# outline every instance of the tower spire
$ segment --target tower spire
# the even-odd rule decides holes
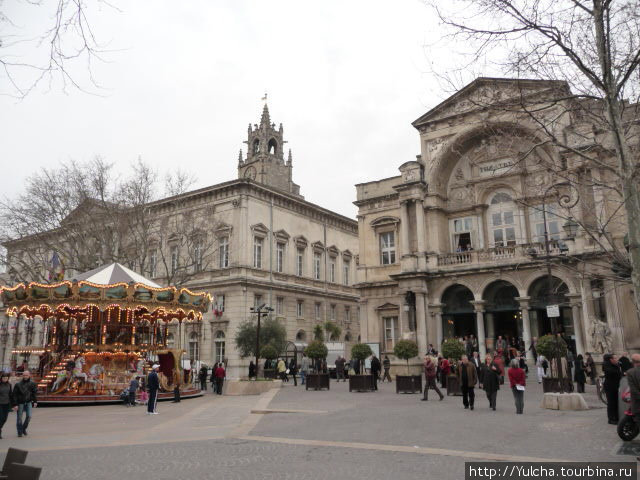
[[[238,162],[239,166],[242,166],[243,164],[243,153],[241,148],[239,151]]]
[[[271,124],[270,116],[268,108],[266,101],[263,108],[263,110],[260,125],[262,127],[267,126],[265,127],[269,127]]]
[[[292,164],[292,153],[291,149],[289,149],[288,154],[287,166],[291,166]]]

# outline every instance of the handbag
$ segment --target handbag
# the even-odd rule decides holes
[[[290,373],[290,369],[287,369],[285,373],[288,374]]]
[[[516,389],[519,391],[525,391],[525,386],[523,385],[516,385]]]

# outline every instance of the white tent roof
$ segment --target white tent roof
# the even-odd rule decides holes
[[[151,287],[157,288],[161,288],[161,286],[118,263],[112,263],[112,264],[100,267],[76,276],[74,278],[79,281],[83,280],[91,282],[96,284],[105,285],[117,283],[129,283],[131,282],[144,284]]]

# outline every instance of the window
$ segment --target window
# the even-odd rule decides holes
[[[497,194],[492,198],[489,210],[489,221],[493,246],[496,247],[515,246],[516,242],[515,205],[512,199],[508,194],[502,192]]]
[[[198,337],[197,333],[193,331],[190,335],[189,340],[189,356],[190,360],[196,360],[199,358]]]
[[[280,242],[279,241],[276,245],[276,271],[280,273],[284,272],[285,245],[285,244]]]
[[[263,238],[258,237],[254,237],[253,263],[253,267],[258,269],[262,268],[262,254],[263,242]]]
[[[203,240],[199,238],[194,241],[194,272],[201,272],[203,269]]]
[[[319,280],[320,280],[321,276],[321,254],[317,252],[314,252],[314,279]]]
[[[345,322],[350,322],[351,320],[351,311],[349,306],[345,306]]]
[[[277,297],[276,300],[276,315],[280,315],[280,316],[284,315],[284,297]]]
[[[225,359],[225,334],[221,331],[217,331],[215,337],[215,345],[214,362],[219,363],[223,363]]]
[[[394,264],[396,262],[395,239],[395,232],[385,232],[380,234],[380,244],[381,264],[384,265]]]
[[[223,294],[216,296],[216,300],[217,306],[220,311],[224,312],[225,308],[225,295]]]
[[[304,261],[304,249],[302,248],[298,248],[297,250],[296,271],[296,275],[299,276],[303,276],[304,271],[303,267]]]
[[[260,294],[254,294],[254,308],[256,308],[263,304],[262,303],[263,296]]]
[[[560,232],[561,224],[560,219],[556,214],[556,209],[554,205],[546,205],[545,211],[543,214],[543,210],[542,206],[534,207],[531,217],[533,236],[533,242],[544,243],[545,240],[544,235],[545,228],[544,221],[544,214],[546,212],[547,231],[550,240],[560,240]]]
[[[156,277],[157,266],[157,262],[158,258],[157,255],[157,251],[158,250],[154,249],[150,251],[149,258],[149,266],[148,271],[149,275],[152,279]]]
[[[343,271],[343,281],[344,285],[349,285],[350,277],[350,262],[345,260],[344,262]]]
[[[452,231],[452,247],[454,252],[463,252],[472,250],[477,247],[475,238],[476,234],[474,226],[474,217],[465,217],[463,218],[453,219],[450,224]]]
[[[167,348],[173,348],[175,345],[175,338],[173,333],[168,333],[166,339],[166,344]]]
[[[219,239],[219,262],[220,268],[229,268],[229,238],[225,236]]]
[[[331,304],[330,309],[330,320],[335,321],[336,319],[336,306],[335,304]]]
[[[332,284],[336,282],[336,257],[330,257],[329,264],[329,280]]]
[[[315,320],[320,320],[321,318],[321,303],[317,302],[316,302],[314,306]]]
[[[179,264],[178,246],[173,246],[170,248],[171,266],[171,274],[175,274],[178,268]]]
[[[384,335],[384,345],[385,351],[392,351],[398,338],[398,324],[397,317],[383,317]]]
[[[302,300],[298,300],[296,306],[296,314],[297,318],[303,318],[304,316],[304,301]]]

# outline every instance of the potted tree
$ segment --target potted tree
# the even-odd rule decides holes
[[[276,372],[276,368],[273,367],[274,359],[278,357],[278,352],[272,344],[268,344],[261,348],[260,356],[268,361],[269,367],[264,369],[264,378],[275,379],[277,376]]]
[[[329,373],[323,373],[318,369],[318,365],[321,360],[325,359],[329,351],[322,341],[318,340],[314,340],[306,347],[305,352],[306,356],[312,360],[314,372],[306,375],[306,390],[312,389],[317,390],[325,388],[330,390]]]
[[[394,355],[398,358],[402,359],[406,361],[407,375],[396,375],[396,393],[422,393],[422,375],[409,375],[409,359],[419,356],[418,346],[414,341],[408,340],[399,340],[394,347]]]
[[[453,361],[458,362],[465,353],[464,345],[456,338],[451,338],[444,341],[442,345],[442,357]],[[447,379],[447,395],[461,395],[460,386],[457,377],[454,372],[456,365],[452,365],[452,370]]]
[[[271,365],[273,361],[285,348],[286,344],[286,329],[277,319],[268,317],[263,321],[260,331],[260,344],[265,346],[269,345],[275,350],[275,354],[271,360],[263,356],[263,348],[260,348],[260,356],[266,359],[264,369],[260,369],[260,365],[256,365],[257,371],[262,371],[265,378],[274,378],[275,369]],[[252,357],[256,357],[256,346],[257,326],[255,322],[249,320],[240,324],[236,333],[235,340],[236,346],[242,358]],[[271,355],[273,350],[267,350]]]
[[[349,390],[350,392],[354,390],[359,392],[364,391],[374,391],[373,383],[373,379],[372,375],[360,374],[360,372],[356,370],[356,375],[349,375]],[[361,369],[365,359],[372,355],[372,351],[369,345],[361,343],[353,345],[351,352],[352,358],[358,360]]]
[[[543,379],[543,393],[564,393],[573,391],[573,384],[568,366],[568,363],[566,359],[568,350],[567,345],[563,339],[558,336],[550,335],[546,335],[539,338],[536,347],[538,354],[545,357],[549,365],[546,376]]]

